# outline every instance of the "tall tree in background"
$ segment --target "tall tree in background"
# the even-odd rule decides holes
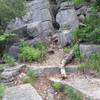
[[[19,17],[23,15],[24,15],[25,11],[25,0],[0,0],[0,31],[3,32],[4,32],[5,29],[8,23],[8,22],[17,17]]]

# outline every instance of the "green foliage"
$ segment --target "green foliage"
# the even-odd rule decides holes
[[[34,47],[40,51],[41,53],[40,57],[42,60],[46,58],[47,56],[48,50],[48,46],[46,42],[38,42]]]
[[[81,58],[80,51],[79,44],[76,43],[73,47],[75,58]]]
[[[14,66],[15,64],[15,59],[9,55],[8,54],[4,54],[3,58],[6,64],[11,65],[9,66]]]
[[[0,84],[0,100],[2,100],[2,96],[3,97],[5,93],[5,89],[4,85]]]
[[[83,100],[80,94],[71,87],[67,86],[65,86],[64,90],[64,94],[68,96],[71,100]]]
[[[93,13],[89,16],[91,17],[87,17],[84,23],[86,26],[82,27],[82,26],[73,33],[73,36],[75,41],[84,42],[91,43],[95,43],[99,44],[100,42],[100,35],[99,37],[100,31],[100,19],[98,15],[94,13]]]
[[[1,30],[3,30],[4,31],[8,22],[17,17],[22,17],[20,16],[24,15],[25,11],[25,0],[0,0],[0,24]]]
[[[14,33],[5,33],[1,35],[0,36],[0,42],[6,41],[10,40],[16,36]]]
[[[86,70],[86,69],[90,70],[94,70],[98,72],[100,72],[100,54],[94,54],[89,58],[91,59],[85,59],[84,63],[79,66],[79,69],[82,70]]]
[[[71,50],[71,48],[69,48],[65,47],[64,50],[65,53],[69,53]]]
[[[73,0],[74,4],[77,6],[81,4],[82,2],[82,0]]]
[[[29,46],[25,46],[27,47],[22,47],[20,50],[20,55],[19,56],[22,61],[26,61],[30,62],[35,61],[40,59],[41,53],[38,49],[33,48]]]
[[[37,79],[36,74],[35,76],[34,71],[31,70],[33,69],[28,69],[27,74],[28,75],[23,78],[23,83],[27,83],[34,84],[34,83]]]
[[[28,75],[31,79],[36,80],[36,77],[33,70],[29,68],[27,72],[27,77]]]
[[[23,42],[22,43],[20,46],[20,55],[19,55],[21,60],[24,61],[28,61],[29,62],[41,60],[45,59],[47,56],[47,46],[44,42],[38,43],[33,47],[32,47],[29,45],[27,44],[29,43]]]
[[[55,91],[60,92],[62,88],[62,84],[58,82],[57,82],[53,84],[53,87]]]

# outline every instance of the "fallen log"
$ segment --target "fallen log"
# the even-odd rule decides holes
[[[66,79],[67,77],[65,69],[65,66],[69,63],[71,63],[69,62],[73,59],[74,55],[74,50],[71,50],[69,54],[67,54],[63,60],[61,62],[61,71],[60,69],[62,79]]]

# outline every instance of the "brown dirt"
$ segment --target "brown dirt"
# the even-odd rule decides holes
[[[33,62],[32,65],[37,66],[52,66],[50,67],[56,66],[60,66],[60,64],[64,56],[64,52],[63,49],[55,49],[54,52],[56,53],[52,54],[48,54],[48,55],[45,61],[39,62]]]

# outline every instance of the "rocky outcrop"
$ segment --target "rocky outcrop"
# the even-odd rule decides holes
[[[87,44],[89,45],[84,44],[80,44],[80,51],[81,55],[87,58],[89,58],[92,54],[96,53],[100,53],[100,45],[91,45]]]
[[[4,98],[2,99],[5,100],[43,100],[43,99],[37,92],[34,87],[33,87],[29,84],[24,84],[26,85],[21,85],[13,87],[11,87],[7,89],[6,89]]]
[[[11,86],[13,82],[14,81],[15,81],[17,77],[20,73],[20,71],[24,68],[26,68],[26,65],[22,64],[23,65],[18,65],[13,67],[5,68],[3,72],[1,74],[1,81],[0,79],[1,83],[2,83],[7,86]]]
[[[68,5],[68,2],[67,3],[65,2],[65,3],[61,4],[61,8],[59,10],[58,14],[57,14],[57,16],[56,16],[56,21],[60,24],[60,28],[62,28],[62,29],[66,29],[66,30],[74,31],[79,26],[79,22],[77,17],[77,15],[75,10],[74,7],[71,7],[72,5],[70,6],[70,5]],[[71,7],[71,8],[70,7]]]
[[[11,22],[10,23],[7,28],[6,30],[7,32],[11,32],[17,30],[17,32],[20,28],[21,30],[24,28],[25,28],[24,30],[27,30],[21,33],[25,33],[23,34],[27,33],[28,30],[29,33],[33,33],[36,32],[38,34],[42,34],[42,32],[44,36],[48,35],[49,33],[53,31],[52,20],[52,18],[50,12],[50,5],[48,0],[33,0],[35,1],[28,2],[26,6],[27,6],[27,7],[26,11],[27,9],[26,15],[21,18],[15,18],[17,19]],[[34,30],[35,27],[39,30],[37,31]]]
[[[14,46],[14,45],[10,47],[8,51],[8,54],[14,58],[16,60],[18,60],[19,52],[20,51],[18,46]]]

